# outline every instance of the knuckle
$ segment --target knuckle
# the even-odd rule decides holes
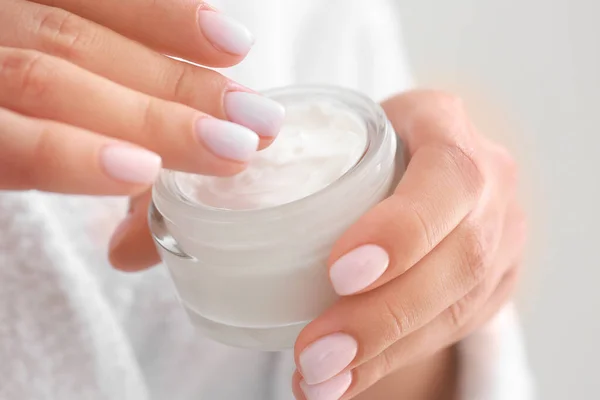
[[[390,350],[386,350],[378,357],[379,361],[377,367],[377,375],[381,377],[385,377],[394,372],[398,367],[398,357],[395,352]]]
[[[424,250],[429,251],[435,247],[437,243],[436,236],[437,236],[435,231],[424,212],[417,204],[410,207],[411,212],[407,214],[408,217],[406,221],[406,225],[399,227],[399,231],[403,230],[408,232],[412,232],[417,243],[424,243]]]
[[[59,161],[54,156],[53,143],[48,139],[52,136],[49,126],[37,126],[29,132],[31,138],[33,138],[33,144],[30,151],[23,155],[24,157],[20,164],[24,167],[19,170],[19,184],[26,188],[37,189],[43,189],[46,185],[49,179],[48,172],[53,170],[53,166]]]
[[[451,305],[449,309],[450,321],[451,324],[454,329],[459,329],[466,323],[468,314],[467,309],[467,299],[462,299]]]
[[[143,133],[143,136],[139,139],[146,142],[151,143],[155,138],[152,137],[153,133],[162,130],[156,127],[160,127],[159,106],[158,99],[150,97],[143,103],[141,113],[139,129],[136,131]],[[142,145],[145,143],[141,143]]]
[[[173,97],[179,101],[185,103],[189,100],[190,94],[189,84],[193,70],[184,64],[178,64],[179,70],[173,73],[175,77],[172,85],[173,89]]]
[[[380,354],[367,363],[359,366],[352,370],[352,381],[353,383],[344,395],[345,399],[365,400],[366,399],[372,400],[373,395],[368,389],[383,378],[390,374],[384,372],[385,368],[383,367],[382,354]]]
[[[461,239],[462,247],[460,250],[463,256],[463,261],[465,265],[467,274],[468,282],[473,285],[480,283],[487,275],[491,253],[490,246],[491,239],[487,231],[482,224],[471,223]]]
[[[53,144],[49,138],[53,135],[48,126],[41,128],[38,133],[35,144],[31,153],[31,159],[29,171],[27,178],[28,179],[29,187],[36,188],[42,188],[48,179],[47,172],[54,170],[53,166],[59,161],[52,155],[56,153],[52,150]]]
[[[450,306],[448,312],[451,326],[456,330],[460,330],[463,326],[467,325],[473,316],[476,309],[485,299],[493,281],[489,279],[474,288],[465,296]]]
[[[382,336],[392,343],[397,341],[409,334],[417,325],[417,316],[415,312],[411,311],[412,309],[400,303],[392,304],[389,300],[383,299],[383,311],[381,315],[384,322],[384,327],[382,332]]]
[[[360,377],[362,381],[375,382],[390,375],[411,364],[422,356],[423,352],[418,351],[416,355],[413,350],[410,342],[400,342],[384,350],[374,358],[367,364],[356,369],[357,373]],[[431,349],[418,349],[428,351]]]
[[[27,50],[14,50],[0,58],[0,79],[5,87],[16,97],[25,98],[34,98],[38,97],[48,90],[51,83],[50,75],[52,74],[53,67],[48,57],[39,52]]]
[[[72,13],[59,9],[54,8],[46,12],[41,16],[37,32],[42,42],[45,51],[63,58],[70,60],[78,60],[82,58],[86,48],[93,39],[93,30],[87,27],[85,20]]]
[[[187,64],[178,64],[170,74],[172,77],[169,84],[169,95],[178,102],[200,110],[214,116],[219,117],[223,115],[222,107],[220,102],[206,102],[210,98],[219,98],[223,96],[224,89],[228,87],[228,79],[219,73],[215,71],[207,69],[203,70],[193,67]],[[198,85],[202,85],[202,90],[198,90]]]
[[[451,164],[457,172],[459,181],[464,187],[466,194],[470,199],[477,200],[481,198],[485,189],[487,179],[475,156],[474,151],[469,151],[460,146],[449,146],[445,148],[445,154]]]

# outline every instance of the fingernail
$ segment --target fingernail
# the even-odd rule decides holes
[[[315,385],[327,381],[342,372],[353,360],[357,353],[358,345],[355,339],[349,335],[342,333],[335,333],[322,338],[313,343],[303,350],[299,357],[299,369],[305,381],[308,385]]]
[[[217,49],[234,55],[243,56],[249,52],[254,42],[254,38],[250,31],[243,25],[232,18],[220,12],[210,10],[202,9],[198,11],[198,21],[200,28],[205,36]]]
[[[109,245],[109,251],[113,252],[112,251],[119,246],[121,242],[126,235],[132,220],[131,211],[125,218],[117,227],[113,233],[110,240]]]
[[[258,135],[249,129],[231,122],[223,121],[218,119],[205,117],[199,119],[196,123],[196,133],[199,139],[216,155],[220,157],[232,160],[245,162],[249,160],[258,149],[259,139]]]
[[[348,389],[352,381],[352,372],[347,371],[329,380],[317,385],[309,385],[304,381],[300,381],[300,387],[304,394],[307,400],[339,400]]]
[[[121,144],[111,144],[102,149],[100,155],[100,161],[104,170],[111,178],[128,183],[139,184],[152,184],[160,172],[161,166],[161,158],[157,154],[143,149]]]
[[[375,245],[364,245],[353,250],[343,256],[334,263],[330,269],[330,278],[335,291],[342,296],[354,294],[366,288],[382,276],[388,267],[389,263],[389,254],[382,248]]]
[[[225,95],[224,102],[225,111],[230,121],[246,127],[252,130],[261,136],[270,137],[275,137],[280,131],[285,115],[285,108],[280,103],[255,93],[243,92],[229,92]]]

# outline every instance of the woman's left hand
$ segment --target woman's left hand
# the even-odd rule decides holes
[[[343,297],[301,333],[295,347],[297,371],[294,377],[294,391],[298,399],[323,400],[351,399],[394,371],[412,364],[456,343],[493,316],[509,298],[515,285],[525,239],[525,220],[516,198],[516,167],[508,152],[477,133],[468,118],[460,100],[442,93],[420,91],[398,96],[384,103],[383,107],[406,148],[409,161],[406,172],[393,195],[378,205],[353,225],[334,247],[329,262],[330,276],[334,289]]]

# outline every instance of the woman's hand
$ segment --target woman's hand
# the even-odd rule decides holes
[[[212,67],[224,67],[239,63],[252,47],[253,37],[243,26],[198,0],[114,0],[92,1],[66,0],[3,0],[0,9],[0,189],[24,190],[33,189],[66,193],[139,196],[147,190],[156,177],[162,164],[167,168],[212,175],[225,176],[240,172],[256,149],[268,145],[278,131],[285,112],[281,106],[246,89],[211,70],[175,60],[162,55],[167,54]],[[146,211],[140,208],[137,214],[129,218],[121,231],[146,229]],[[146,267],[159,260],[148,232],[140,240],[150,244],[155,259],[139,260],[128,267]],[[112,244],[117,247],[120,241],[118,234]],[[116,254],[115,263],[125,265]]]
[[[475,131],[459,100],[444,94],[433,92],[414,92],[388,100],[383,106],[396,131],[405,144],[409,158],[407,170],[394,194],[361,218],[337,243],[331,255],[329,265],[332,285],[343,298],[306,328],[298,338],[295,349],[297,369],[293,385],[297,397],[318,400],[351,399],[394,371],[417,362],[455,343],[489,319],[507,301],[515,284],[525,237],[524,218],[516,199],[516,172],[514,162],[505,150],[487,140]],[[402,388],[398,388],[398,394],[389,393],[389,398],[401,396]]]

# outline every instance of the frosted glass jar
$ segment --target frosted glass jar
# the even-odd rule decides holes
[[[226,210],[198,204],[187,197],[178,185],[178,172],[164,170],[154,187],[150,216],[150,226],[159,251],[172,277],[181,302],[194,324],[209,337],[229,345],[266,350],[291,349],[300,330],[335,301],[336,297],[329,280],[326,261],[334,243],[350,225],[371,208],[389,195],[404,169],[403,150],[381,107],[368,98],[351,90],[324,86],[297,86],[268,91],[266,95],[288,106],[301,102],[326,102],[351,112],[365,123],[367,135],[366,150],[356,165],[330,185],[314,194],[289,203],[268,208],[247,210]]]

